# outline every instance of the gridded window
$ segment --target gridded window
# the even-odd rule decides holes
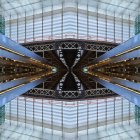
[[[48,7],[50,11],[44,9],[44,13],[35,14],[31,16],[32,15],[25,17],[21,17],[17,19],[6,18],[6,35],[16,41],[23,42],[29,42],[43,40],[59,39],[64,38],[77,38],[95,40],[103,41],[114,42],[120,43],[125,41],[132,37],[134,34],[134,21],[128,18],[127,19],[120,17],[115,17],[101,13],[97,13],[97,10],[89,8],[87,12],[87,6],[82,7],[78,6],[78,10],[75,4],[73,8],[66,7],[66,5],[65,5],[62,11],[62,6],[52,7]],[[51,11],[52,9],[53,8],[53,11]]]
[[[103,125],[107,125],[111,123],[121,122],[125,120],[128,121],[134,118],[134,105],[127,100],[119,96],[115,97],[108,97],[104,98],[80,101],[75,101],[71,102],[61,101],[49,100],[42,98],[39,99],[35,98],[25,97],[19,96],[21,97],[16,98],[6,105],[6,116],[9,121],[13,119],[20,122],[39,125],[40,126],[52,128],[52,129],[57,127],[61,130],[64,128],[78,129],[77,128],[81,129],[84,127],[97,127]]]

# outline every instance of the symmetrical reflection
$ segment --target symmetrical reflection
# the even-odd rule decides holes
[[[140,139],[140,60],[140,15],[137,16],[139,7],[135,2],[123,3],[122,9],[121,6],[113,2],[111,6],[108,3],[101,5],[99,1],[66,1],[64,0],[55,2],[54,0],[48,2],[42,1],[30,3],[26,2],[21,4],[16,1],[12,4],[8,1],[1,4],[0,27],[0,140],[10,139],[11,140],[36,140],[40,139],[59,140],[63,139],[70,140],[93,140],[102,139],[106,140],[111,139],[115,140],[132,139]],[[132,9],[136,8],[133,17],[130,13],[131,9],[125,7],[133,4]],[[135,36],[132,38],[132,30],[135,22]],[[3,10],[7,5],[9,10],[4,13]],[[111,7],[116,7],[114,11]],[[9,38],[4,35],[6,33]],[[120,10],[115,10],[119,7]],[[119,16],[122,12],[122,17]]]
[[[20,78],[21,84],[29,81],[24,81],[24,79],[34,80],[46,76],[44,80],[37,85],[35,89],[31,88],[28,92],[23,90],[22,94],[24,93],[29,96],[43,97],[65,99],[70,99],[91,98],[96,96],[113,95],[114,93],[106,89],[92,80],[92,85],[98,85],[96,86],[91,86],[91,84],[87,82],[89,80],[82,80],[81,78],[84,73],[82,72],[82,68],[85,64],[80,61],[85,60],[85,56],[89,60],[88,53],[95,54],[98,56],[102,55],[104,52],[116,46],[116,43],[105,43],[102,45],[98,42],[91,42],[87,41],[87,42],[80,40],[60,40],[56,41],[48,42],[43,42],[31,43],[21,44],[25,47],[23,53],[20,49],[10,48],[12,53],[15,55],[14,50],[15,51],[20,53],[16,54],[19,58],[15,56],[12,58],[7,55],[2,57],[1,60],[2,67],[1,70],[2,79],[6,86],[8,81],[11,81],[12,88],[19,85],[19,79],[17,83],[16,81]],[[93,50],[100,46],[100,50],[97,52]],[[10,41],[16,45],[19,45],[6,38],[10,43]],[[29,56],[26,52],[33,54]],[[5,89],[1,89],[2,92],[5,92]],[[14,81],[18,84],[13,85]],[[24,58],[20,58],[22,54]],[[94,55],[89,55],[95,58]],[[46,49],[44,46],[47,46],[47,51]],[[23,62],[26,60],[28,63]],[[30,51],[36,52],[34,53]],[[36,56],[33,58],[31,57]],[[7,89],[8,91],[8,86]]]
[[[104,43],[99,52],[95,51],[94,48],[101,44],[98,42],[89,42],[78,40],[60,40],[47,44],[47,41],[43,44],[50,45],[49,50],[45,51],[38,50],[36,53],[31,51],[34,44],[22,44],[26,47],[22,46],[5,37],[4,35],[0,35],[1,39],[1,44],[0,48],[2,53],[0,58],[1,70],[1,76],[0,80],[1,84],[0,95],[1,93],[0,112],[1,138],[8,138],[1,131],[7,131],[9,132],[15,128],[13,139],[16,138],[18,134],[22,135],[23,139],[26,137],[31,137],[26,134],[18,132],[28,130],[32,134],[31,139],[35,137],[39,139],[48,136],[52,139],[57,139],[62,138],[69,139],[73,138],[88,139],[94,135],[97,138],[104,138],[108,137],[108,130],[113,129],[112,135],[118,136],[118,127],[123,125],[128,126],[128,131],[133,131],[133,129],[140,129],[137,125],[140,121],[139,103],[140,95],[139,97],[140,89],[140,61],[139,57],[140,52],[139,41],[140,36],[139,34],[122,44],[116,47],[117,44],[112,43]],[[105,50],[106,46],[110,47],[111,51]],[[127,132],[122,128],[122,136]],[[127,99],[124,99],[116,94],[119,94]],[[11,45],[18,46],[18,48],[14,47]],[[106,132],[103,134],[100,132],[102,131]],[[3,37],[7,42],[3,41]],[[42,45],[41,42],[36,43]],[[131,103],[132,101],[136,106]],[[132,138],[133,136],[128,137]]]

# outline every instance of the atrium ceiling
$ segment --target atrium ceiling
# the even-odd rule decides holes
[[[82,0],[70,0],[72,1],[66,0],[27,0],[1,0],[0,2],[1,12],[4,11],[3,15],[4,14],[6,16],[11,14],[12,16],[17,14],[23,16],[22,14],[26,11],[28,12],[29,11],[32,13],[31,11],[35,10],[37,13],[41,13],[43,8],[44,12],[47,9],[51,10],[52,5],[53,6],[53,10],[56,8],[61,8],[63,2],[64,6],[64,8],[67,7],[77,7],[77,5],[82,9],[86,9],[88,4],[89,8],[89,11],[94,9],[96,11],[97,9],[99,13],[103,13],[106,11],[108,14],[113,16],[115,11],[115,15],[117,16],[121,16],[123,15],[127,17],[130,15],[135,17],[140,11],[140,1],[138,0],[117,0],[112,0],[108,1],[104,0],[86,0],[88,1]],[[29,12],[28,14],[30,14]]]

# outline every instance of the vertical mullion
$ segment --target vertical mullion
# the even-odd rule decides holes
[[[64,18],[63,20],[64,12],[64,4],[63,0],[62,1],[62,8],[61,21],[62,22],[61,27],[61,37],[63,40],[63,28]]]
[[[52,136],[53,134],[53,100],[51,100],[51,124]]]
[[[19,17],[17,13],[17,42],[19,42],[18,33],[19,35],[19,20],[18,22]]]
[[[130,17],[130,13],[129,16],[129,40],[131,35],[130,29],[131,31],[131,24]]]
[[[33,130],[34,128],[34,124],[35,118],[34,120],[35,113],[34,109],[35,103],[35,98],[33,96]]]
[[[107,12],[107,8],[106,11],[105,19],[106,25],[106,43],[107,41],[107,17],[108,19]]]
[[[116,97],[114,97],[114,125],[115,123],[115,117],[116,119],[115,114],[116,116],[115,111],[116,104],[115,100],[116,102]]]
[[[121,114],[122,122],[123,124],[123,98],[121,96],[121,102],[122,106],[121,110],[122,108]]]
[[[26,10],[25,13],[25,36],[24,43],[26,43]]]
[[[99,21],[98,17],[99,19],[98,14],[98,5],[97,8],[97,42],[98,40],[98,19]]]
[[[97,117],[97,132],[98,130],[98,98],[96,99],[97,103],[97,113],[96,111]]]
[[[105,108],[106,113],[105,118],[106,116],[106,127],[107,125],[107,98],[105,98],[105,104],[106,110]]]
[[[52,0],[51,11],[51,39],[53,39],[53,2]]]
[[[78,121],[79,117],[79,101],[77,101],[77,139],[79,135],[78,133],[79,129],[79,119]]]
[[[34,12],[35,12],[33,8],[33,43],[35,40],[35,29],[34,31],[35,27],[34,28],[35,25],[35,17]]]
[[[116,21],[115,14],[115,10],[114,13],[114,44],[116,41],[115,37],[116,39],[115,34],[115,19]]]
[[[18,124],[19,118],[18,114],[19,116],[19,97],[17,97],[17,126]]]
[[[11,40],[11,13],[10,15],[10,20],[9,24],[10,22],[9,29],[9,36]]]
[[[61,111],[62,123],[61,121],[62,125],[61,123],[62,129],[62,139],[63,137],[63,130],[64,132],[63,125],[63,101],[61,101]]]
[[[87,136],[89,132],[88,133],[89,125],[89,103],[87,99]]]
[[[89,10],[88,1],[87,4],[87,41],[89,38]]]
[[[10,127],[11,125],[11,112],[12,100],[9,105],[9,113],[10,123]]]
[[[121,22],[122,26],[122,43],[123,41],[123,14],[122,17],[122,22],[121,20],[122,24]]]
[[[44,101],[42,96],[42,131],[43,133],[43,129],[44,125],[43,127],[44,118],[43,113],[44,115],[44,104],[43,100]]]
[[[77,39],[79,39],[79,21],[78,23],[79,19],[78,21],[79,16],[78,13],[79,13],[78,6],[78,0],[77,1]]]
[[[26,127],[26,97],[24,97],[25,105],[25,129]]]
[[[44,39],[43,38],[44,34],[43,30],[44,30],[43,26],[44,28],[44,21],[43,23],[44,19],[44,15],[43,11],[44,13],[43,5],[43,1],[42,4],[42,42]]]
[[[131,120],[130,115],[131,115],[130,112],[130,106],[131,108],[130,103],[128,100],[129,104],[129,107],[128,105],[129,109],[129,126],[130,124],[130,118]]]

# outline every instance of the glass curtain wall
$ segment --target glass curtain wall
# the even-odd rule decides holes
[[[110,8],[102,9],[98,6],[93,8],[92,4],[86,3],[81,2],[83,1],[74,2],[76,1],[51,1],[46,4],[45,2],[39,10],[35,8],[29,12],[26,10],[19,14],[14,14],[6,15],[6,35],[12,39],[20,43],[45,40],[58,39],[68,38],[83,39],[91,40],[104,41],[120,43],[126,41],[134,35],[134,17],[129,14],[123,16],[123,14],[118,14],[118,10],[110,12]]]

